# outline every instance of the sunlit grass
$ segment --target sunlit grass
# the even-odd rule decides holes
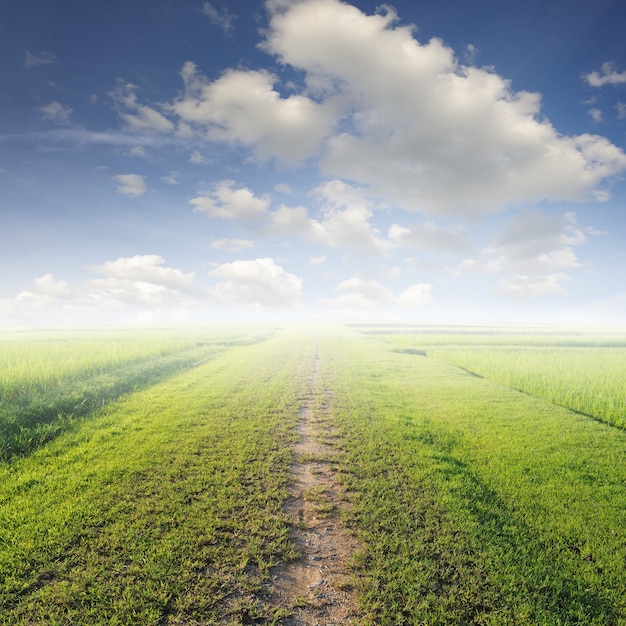
[[[336,429],[342,479],[353,503],[352,523],[365,547],[354,559],[354,567],[362,576],[358,591],[373,624],[616,624],[626,622],[626,491],[626,433],[427,357],[401,353],[382,341],[356,337],[322,344],[320,378],[320,390],[319,404],[326,406],[327,423]]]
[[[296,345],[291,337],[234,349],[195,368],[108,406],[96,420],[89,420],[29,456],[0,466],[0,624],[150,624],[173,623],[214,623],[218,618],[238,623],[252,616],[273,618],[255,596],[273,564],[295,557],[281,505],[286,496],[296,423],[313,364],[313,345],[309,340]]]
[[[513,335],[507,326],[499,332],[488,327],[448,329],[442,327],[425,332],[417,326],[411,334],[404,334],[404,329],[396,329],[395,335],[390,327],[385,327],[382,335],[379,329],[369,329],[368,333],[377,334],[401,352],[425,355],[451,363],[476,374],[621,427],[626,426],[626,331],[618,332],[617,328],[604,329],[600,328],[560,331],[556,328],[547,328],[540,332],[534,327],[526,329],[521,328]]]

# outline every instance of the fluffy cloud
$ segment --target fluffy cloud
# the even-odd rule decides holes
[[[548,215],[536,210],[527,210],[515,217],[503,232],[493,237],[489,246],[483,251],[483,259],[467,259],[460,264],[459,269],[460,273],[470,272],[488,274],[505,274],[496,287],[496,293],[518,297],[528,297],[541,296],[566,292],[561,283],[570,278],[566,271],[578,268],[582,266],[575,253],[573,247],[584,243],[588,239],[577,223],[573,212],[558,216]]]
[[[432,303],[432,296],[433,288],[430,284],[422,283],[410,285],[397,296],[388,288],[375,279],[361,276],[355,276],[338,284],[335,289],[337,296],[331,299],[325,298],[319,301],[320,306],[344,311],[348,313],[352,311],[376,311],[398,307],[408,309],[424,306]]]
[[[258,310],[269,308],[297,308],[301,306],[302,284],[302,279],[288,272],[271,258],[259,258],[255,260],[240,260],[220,265],[210,272],[210,275],[224,280],[217,283],[213,290],[215,297],[226,305]]]
[[[267,71],[228,70],[216,81],[210,82],[200,74],[193,62],[186,62],[181,72],[185,89],[184,95],[169,106],[169,110],[178,117],[180,122],[208,133],[210,139],[249,146],[261,160],[275,156],[288,163],[298,162],[312,155],[318,150],[320,139],[329,133],[336,120],[332,103],[319,104],[305,95],[292,95],[284,98],[273,88],[278,79]]]
[[[326,182],[311,193],[319,205],[319,218],[311,217],[309,209],[303,206],[291,207],[282,204],[275,210],[270,210],[271,199],[268,195],[258,196],[246,187],[238,186],[232,179],[215,183],[212,189],[190,200],[195,212],[201,212],[213,217],[238,221],[246,228],[274,236],[300,236],[329,247],[356,250],[364,253],[379,254],[385,253],[390,247],[390,243],[382,237],[372,223],[374,205],[365,195],[362,190],[337,180]]]
[[[147,188],[144,177],[136,174],[121,174],[113,177],[113,178],[118,184],[118,192],[125,195],[136,196],[144,194],[147,190]]]
[[[229,180],[224,180],[215,184],[212,190],[189,201],[195,207],[193,211],[204,213],[212,217],[235,220],[257,220],[266,216],[271,200],[268,196],[258,197],[246,187],[235,188],[235,181]]]
[[[14,298],[0,299],[0,320],[6,323],[63,323],[151,321],[184,321],[207,305],[208,293],[193,285],[194,274],[163,266],[165,261],[155,254],[116,259],[88,269],[103,277],[91,279],[81,286],[73,286],[64,281],[57,280],[49,273],[35,279],[31,287],[18,293]]]
[[[63,105],[56,101],[53,101],[47,105],[40,107],[39,111],[44,119],[49,120],[57,124],[64,125],[69,123],[69,117],[73,111],[71,107]]]
[[[187,290],[194,281],[194,273],[186,274],[177,269],[163,267],[165,260],[157,255],[137,255],[132,257],[121,257],[114,261],[109,261],[99,266],[93,266],[88,269],[94,272],[113,279],[134,282],[142,282],[178,290]]]
[[[319,219],[310,217],[308,209],[304,207],[289,207],[282,205],[272,213],[269,227],[272,233],[282,235],[300,235],[320,244],[334,248],[355,250],[367,254],[384,254],[390,247],[389,242],[380,236],[379,230],[372,224],[373,206],[361,190],[338,180],[332,180],[313,190],[312,195],[318,201],[320,209]]]
[[[414,38],[412,28],[395,26],[396,14],[390,9],[378,15],[366,15],[356,8],[336,0],[309,0],[281,5],[273,15],[264,48],[284,62],[304,71],[310,84],[326,86],[350,101],[350,116],[344,119],[344,131],[331,137],[321,162],[323,172],[372,186],[386,200],[412,210],[453,214],[482,213],[534,199],[582,200],[604,180],[626,169],[626,154],[605,139],[594,135],[561,136],[548,121],[540,118],[540,99],[537,94],[511,91],[510,82],[489,71],[459,64],[451,49],[435,38],[423,45]]]
[[[608,84],[613,85],[626,84],[626,71],[620,72],[617,70],[615,64],[611,62],[606,62],[601,67],[601,72],[593,71],[583,76],[583,77],[591,87],[601,87]]]
[[[192,137],[247,148],[258,160],[276,159],[291,167],[315,157],[322,175],[363,185],[389,205],[434,215],[480,215],[542,200],[575,201],[608,199],[607,184],[626,169],[626,153],[603,137],[591,134],[561,135],[542,114],[540,94],[513,90],[509,81],[489,69],[472,66],[472,53],[463,65],[451,49],[436,37],[424,43],[417,40],[412,26],[398,26],[396,12],[384,6],[378,14],[368,15],[341,0],[266,1],[270,21],[261,46],[281,63],[296,69],[304,79],[299,83],[281,84],[277,76],[263,69],[230,69],[211,81],[190,60],[182,66],[183,94],[157,109],[139,104],[133,84],[121,83],[113,94],[122,118],[130,130],[177,133],[179,138]],[[626,74],[605,63],[602,74],[593,71],[586,78],[590,85],[619,84]],[[228,15],[205,2],[203,11],[217,23]],[[191,162],[200,162],[200,154],[195,152]]]

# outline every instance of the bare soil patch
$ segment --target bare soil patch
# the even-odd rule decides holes
[[[349,503],[336,479],[333,461],[336,451],[318,440],[317,421],[312,409],[317,370],[316,360],[309,399],[300,412],[299,441],[295,446],[294,479],[289,489],[290,495],[285,506],[286,513],[293,519],[290,537],[300,555],[297,560],[277,566],[273,572],[269,602],[291,613],[281,621],[286,626],[357,624],[361,618],[353,587],[353,576],[348,569],[347,562],[358,547],[358,542],[342,524],[341,515],[349,509]]]

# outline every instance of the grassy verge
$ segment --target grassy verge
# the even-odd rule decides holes
[[[235,348],[217,358],[105,407],[98,420],[88,420],[31,455],[0,466],[0,624],[146,624],[243,623],[257,619],[271,620],[256,595],[274,563],[294,556],[281,506],[286,494],[298,410],[305,396],[313,364],[313,342],[283,336],[255,345]]]
[[[342,450],[342,476],[354,503],[353,523],[365,547],[353,563],[364,577],[359,591],[364,606],[374,624],[626,624],[626,491],[626,435],[620,431],[417,354],[400,354],[380,341],[360,338],[342,338],[322,343],[319,384],[332,389],[332,394],[320,394],[320,400],[329,404],[328,417],[336,436],[328,441]]]

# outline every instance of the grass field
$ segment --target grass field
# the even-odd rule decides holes
[[[361,549],[349,558],[365,624],[626,624],[626,432],[623,428],[625,336],[618,331],[558,334],[530,329],[380,327],[154,330],[128,341],[119,335],[0,336],[0,362],[33,375],[4,375],[2,410],[10,417],[14,399],[10,382],[31,388],[42,407],[59,406],[86,380],[96,389],[117,371],[177,359],[179,363],[114,394],[84,410],[46,418],[49,424],[65,424],[53,436],[0,461],[0,624],[130,624],[281,623],[289,611],[266,602],[274,565],[297,557],[289,538],[291,521],[284,512],[300,413],[314,379],[313,408],[321,438],[336,451],[332,462],[352,504],[343,522],[360,541]],[[591,405],[571,411],[541,389],[587,386],[599,407],[616,406],[608,416]],[[65,350],[65,366],[57,368],[59,383],[39,382],[37,365],[50,351]],[[537,391],[516,382],[534,377],[544,381]],[[109,358],[92,346],[110,344]],[[1,436],[16,421],[0,423]],[[588,375],[601,366],[602,377]],[[38,423],[33,402],[31,423]]]

